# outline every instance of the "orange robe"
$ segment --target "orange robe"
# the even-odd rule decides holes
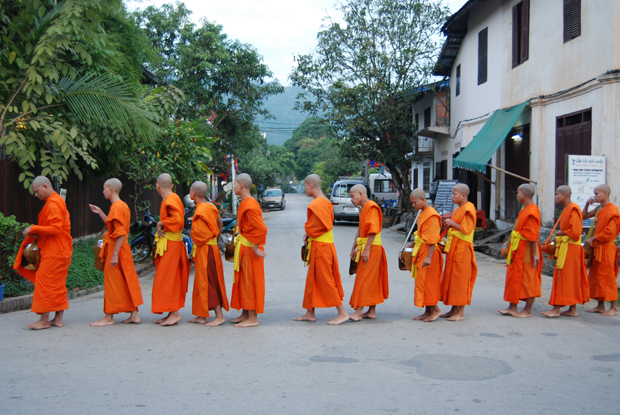
[[[127,241],[130,225],[131,215],[129,207],[121,199],[112,204],[106,221],[108,231],[105,237],[101,255],[104,260],[104,313],[108,314],[127,313],[138,310],[138,306],[142,305],[143,301],[140,284],[135,268],[130,246]],[[118,254],[118,263],[115,267],[110,264],[116,243],[116,239],[123,236],[124,240]]]
[[[540,243],[538,242],[541,224],[540,219],[540,212],[536,205],[532,203],[520,211],[516,222],[515,231],[519,232],[528,241],[520,240],[518,248],[512,252],[511,264],[507,266],[504,296],[504,300],[513,304],[518,304],[520,300],[525,300],[529,298],[541,296],[541,277],[543,262],[542,248]],[[532,267],[534,254],[529,242],[537,241],[538,253],[540,260],[536,268]]]
[[[167,249],[163,255],[155,256],[154,260],[156,268],[153,284],[152,297],[152,312],[158,314],[177,311],[185,306],[185,298],[187,293],[190,265],[185,245],[182,241],[175,241],[167,240]],[[179,196],[171,192],[163,201],[160,210],[160,220],[163,224],[164,231],[176,233],[181,231],[184,226],[184,206]]]
[[[239,270],[234,272],[234,281],[231,298],[231,307],[238,310],[252,310],[259,314],[264,312],[265,283],[264,268],[264,259],[256,255],[252,248],[241,245],[240,249]],[[266,243],[267,228],[262,218],[262,212],[259,204],[253,197],[248,197],[239,204],[238,219],[239,232],[248,240],[261,248]]]
[[[441,284],[441,301],[447,305],[459,306],[470,305],[473,291],[477,276],[477,267],[476,260],[473,248],[473,243],[462,240],[453,235],[449,252],[446,254],[444,275]],[[471,202],[467,202],[463,205],[455,210],[451,219],[460,225],[460,232],[467,235],[471,233],[475,230],[476,220],[476,211],[474,206]]]
[[[440,241],[441,222],[441,218],[435,209],[431,207],[426,207],[419,215],[417,221],[418,231],[418,236],[422,238],[423,242],[419,249],[417,255],[413,260],[413,264],[417,269],[414,294],[414,305],[418,307],[433,306],[437,305],[440,299],[441,287],[440,287],[443,268],[443,257],[439,249],[435,248],[431,258],[431,265],[423,268],[423,263],[429,251],[429,247],[436,244]]]
[[[568,251],[563,269],[558,269],[556,264],[553,279],[553,284],[549,304],[553,306],[561,306],[574,305],[578,303],[582,304],[589,301],[589,290],[585,260],[583,247],[579,244],[568,244]],[[571,203],[562,211],[560,222],[560,230],[564,232],[573,240],[578,240],[581,236],[583,226],[582,213],[580,207],[575,203]]]
[[[596,240],[592,245],[594,252],[588,278],[589,282],[590,298],[599,301],[616,301],[618,297],[617,274],[618,276],[618,250],[613,242],[620,232],[620,214],[617,207],[613,203],[608,203],[605,207],[600,210],[597,216],[594,234]]]
[[[336,249],[333,243],[312,241],[303,304],[303,308],[310,310],[317,307],[322,308],[341,306],[344,295],[339,268]],[[309,205],[307,211],[308,220],[305,224],[305,231],[309,238],[317,238],[333,229],[334,216],[332,203],[324,198],[316,198]]]
[[[353,290],[350,301],[350,306],[356,309],[360,307],[364,307],[376,305],[382,303],[388,298],[389,294],[388,269],[385,251],[382,245],[371,245],[370,250],[369,260],[365,263],[360,259],[357,267],[357,271]],[[360,238],[368,238],[369,234],[379,234],[382,229],[383,216],[380,207],[373,201],[367,201],[360,213],[359,224],[359,230]]]
[[[194,262],[195,274],[192,301],[192,313],[198,317],[210,318],[209,311],[219,305],[228,312],[229,307],[224,278],[223,267],[218,245],[207,245],[210,240],[217,240],[219,233],[218,223],[219,213],[216,207],[210,203],[198,203],[193,218],[191,235],[195,249]]]
[[[55,192],[46,199],[45,204],[38,216],[38,225],[32,225],[29,235],[38,235],[37,245],[40,250],[41,260],[38,270],[34,271],[28,270],[21,266],[23,249],[27,245],[36,240],[31,236],[26,237],[16,257],[14,268],[24,277],[34,283],[34,293],[31,311],[38,314],[64,310],[69,308],[67,296],[66,280],[73,250],[71,233],[70,217],[65,202],[61,197]]]

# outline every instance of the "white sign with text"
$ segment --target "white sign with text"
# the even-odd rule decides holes
[[[567,160],[568,168],[568,184],[572,191],[572,201],[576,203],[583,209],[587,200],[594,195],[593,191],[598,185],[606,183],[606,161],[605,156],[597,156],[569,155]]]

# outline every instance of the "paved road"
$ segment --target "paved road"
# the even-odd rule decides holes
[[[349,322],[335,328],[324,324],[334,316],[334,310],[319,310],[317,323],[293,322],[293,317],[300,315],[306,271],[298,257],[308,199],[301,195],[288,196],[287,209],[264,214],[269,230],[266,265],[266,311],[258,328],[238,329],[229,324],[214,329],[185,323],[167,328],[152,324],[156,317],[149,312],[152,279],[145,279],[141,325],[92,328],[87,325],[102,316],[102,293],[73,300],[66,315],[66,328],[33,332],[24,327],[35,319],[29,311],[0,315],[0,413],[5,414],[309,414],[590,414],[620,414],[620,319],[587,314],[580,307],[578,318],[546,319],[538,316],[522,320],[498,315],[496,309],[502,305],[504,265],[483,255],[478,257],[480,273],[466,321],[425,323],[409,320],[422,311],[413,307],[413,280],[396,268],[396,253],[404,236],[386,229],[382,238],[390,263],[390,299],[378,308],[379,318],[375,321]],[[349,250],[356,230],[355,225],[338,224],[333,232],[339,255],[347,304],[354,281],[347,276]],[[225,262],[226,282],[230,293],[232,266]],[[185,320],[191,317],[191,288],[186,308],[182,312]],[[534,305],[535,315],[548,308],[542,300]],[[546,299],[551,278],[545,277]]]

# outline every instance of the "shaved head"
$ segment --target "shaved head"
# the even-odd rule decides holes
[[[608,197],[610,194],[610,188],[609,186],[605,184],[602,184],[596,187],[596,189],[600,192],[605,193]]]
[[[470,194],[470,190],[468,185],[463,183],[459,183],[454,186],[454,187],[457,191],[463,195],[467,196]]]
[[[315,174],[310,174],[305,178],[304,183],[311,185],[316,188],[320,188],[321,186],[321,179],[319,175]]]
[[[414,199],[425,200],[426,200],[426,194],[424,190],[419,188],[415,188],[411,193],[411,195]]]
[[[519,190],[526,196],[530,199],[534,199],[533,198],[535,194],[535,190],[534,186],[528,183],[527,184],[523,184],[518,187],[518,191]]]
[[[122,189],[122,183],[119,179],[115,178],[112,178],[105,181],[104,186],[110,187],[112,189],[117,193],[120,193]]]
[[[195,192],[197,196],[201,198],[205,198],[208,190],[208,187],[204,182],[200,181],[196,181],[191,185],[191,189]]]
[[[366,188],[363,184],[356,184],[351,188],[350,192],[354,192],[355,193],[359,192],[365,194],[367,193]]]
[[[37,186],[37,187],[45,185],[51,188],[52,186],[51,182],[50,181],[47,177],[43,176],[38,176],[32,181],[31,185],[33,186]]]
[[[235,180],[236,181],[242,184],[243,188],[250,189],[252,185],[252,181],[251,176],[245,173],[242,173],[237,176]]]
[[[162,188],[167,189],[172,189],[173,186],[172,179],[171,175],[167,173],[163,173],[158,176],[156,183],[159,184]]]
[[[562,193],[569,197],[570,198],[572,194],[572,191],[570,187],[566,185],[561,185],[563,186],[559,186],[556,190],[557,192]]]

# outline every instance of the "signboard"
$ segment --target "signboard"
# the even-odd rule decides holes
[[[605,156],[568,155],[567,161],[568,171],[568,185],[572,191],[572,195],[571,200],[576,203],[583,209],[587,200],[594,195],[593,191],[598,185],[606,183],[606,161]],[[592,219],[584,221],[584,226],[591,226]]]
[[[460,182],[457,180],[440,180],[435,200],[434,205],[433,205],[440,215],[444,213],[450,212],[454,210],[454,205],[452,201],[452,190],[455,185]]]

